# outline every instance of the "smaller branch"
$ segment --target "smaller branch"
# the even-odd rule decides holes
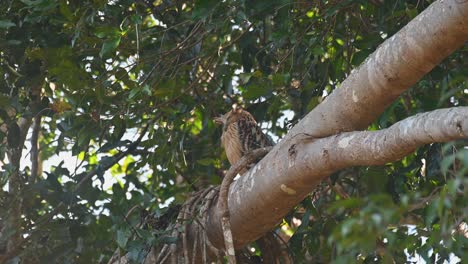
[[[137,155],[145,156],[155,153],[151,151],[150,151],[145,148],[146,149],[137,149],[133,150],[130,154]]]
[[[21,228],[22,221],[21,216],[23,213],[23,199],[21,195],[23,191],[22,181],[20,171],[20,164],[23,147],[30,127],[32,123],[33,118],[29,117],[21,117],[15,125],[19,129],[18,134],[13,136],[18,138],[17,144],[13,147],[9,147],[7,151],[9,162],[14,168],[14,172],[10,175],[9,184],[9,192],[17,195],[9,211],[9,217],[8,221],[14,232],[11,237],[8,238],[7,245],[7,254],[0,256],[0,263],[9,259],[14,254],[22,249],[22,244],[25,239],[22,237]],[[37,84],[31,87],[31,94],[33,99],[29,104],[29,108],[32,109],[36,108],[40,101],[41,84]],[[38,164],[37,155],[35,155],[36,163],[32,163],[34,171],[37,176]],[[37,139],[36,142],[36,151],[37,153]],[[34,149],[34,143],[31,148]]]
[[[7,69],[14,75],[17,77],[24,77],[23,75],[19,73],[19,72],[9,65],[7,61],[6,60],[4,65],[6,65]]]
[[[322,140],[319,144],[328,158],[329,168],[335,170],[341,168],[353,166],[380,165],[400,159],[413,151],[417,148],[423,145],[438,142],[447,142],[453,140],[468,138],[468,107],[453,107],[455,108],[440,109],[429,112],[418,114],[396,123],[389,128],[377,131],[347,132]]]
[[[226,49],[233,45],[248,32],[250,31],[250,30],[254,25],[254,23],[251,23],[245,30],[234,39],[230,42],[223,46],[219,47],[218,51],[217,51],[218,53],[225,50]]]
[[[193,191],[199,191],[199,189],[196,185],[195,187],[196,179],[194,182],[191,178],[191,177],[186,176],[183,172],[182,174],[176,167],[176,172],[179,174],[176,176],[180,176],[186,183],[190,188]]]
[[[135,150],[142,140],[149,128],[153,123],[151,120],[143,129],[139,136],[137,140],[132,143],[128,146],[127,150],[121,152],[113,157],[113,161],[108,163],[102,168],[98,168],[91,171],[85,176],[84,176],[76,186],[74,192],[77,192],[85,182],[98,173],[98,171],[105,171],[112,167],[115,164],[119,162],[122,158],[126,156],[130,153]]]
[[[35,183],[39,173],[39,150],[38,141],[40,129],[41,121],[41,115],[37,114],[33,119],[31,142],[31,174],[29,180],[30,185]]]
[[[346,192],[340,184],[336,182],[334,185],[329,177],[327,180],[329,185],[330,185],[333,190],[334,191],[343,199],[349,199],[350,195]]]
[[[407,211],[410,212],[426,207],[428,203],[429,202],[434,199],[438,194],[439,196],[439,192],[441,188],[442,187],[437,187],[432,191],[430,195],[427,196],[420,199],[417,203],[413,204],[410,205]]]
[[[236,263],[235,251],[232,233],[230,223],[230,219],[228,204],[228,198],[229,188],[234,178],[244,169],[250,164],[254,162],[261,157],[265,156],[273,147],[262,148],[256,149],[249,153],[245,155],[233,166],[229,170],[223,180],[220,188],[220,192],[218,201],[217,206],[221,212],[222,220],[221,218],[224,239],[228,263],[232,264]]]
[[[334,172],[347,167],[381,165],[401,159],[422,145],[438,142],[447,142],[452,140],[468,138],[468,107],[457,107],[446,109],[441,109],[416,115],[399,122],[389,128],[378,131],[364,131],[348,132],[324,138],[305,137],[295,140],[298,133],[289,136],[287,142],[282,141],[263,159],[258,164],[254,173],[245,175],[232,184],[233,189],[229,194],[229,210],[232,215],[230,219],[231,229],[234,235],[235,247],[239,248],[257,239],[270,230],[298,203],[315,187],[324,179]],[[210,228],[207,233],[211,240],[222,246],[223,236],[221,211],[218,207],[210,216]],[[264,212],[260,215],[245,208],[264,208]],[[253,186],[255,183],[255,192],[247,191],[243,186]],[[257,221],[251,222],[252,217],[257,217]]]
[[[171,233],[171,237],[178,237],[178,242],[170,244],[166,244],[162,245],[158,248],[153,248],[152,251],[156,250],[154,255],[150,261],[148,257],[144,261],[154,263],[166,263],[165,260],[171,260],[171,263],[212,263],[212,258],[217,257],[219,250],[212,246],[206,236],[206,222],[207,214],[212,205],[214,199],[219,195],[219,187],[211,186],[190,195],[190,196],[178,210],[176,222],[165,227],[157,228],[159,230],[165,230]],[[114,261],[108,263],[118,263]]]
[[[136,55],[137,53],[136,60],[137,58],[136,62],[137,66],[139,64],[140,56],[140,41],[139,30],[138,23],[135,23],[136,42]],[[136,8],[135,10],[137,10]],[[137,14],[138,16],[138,13]]]

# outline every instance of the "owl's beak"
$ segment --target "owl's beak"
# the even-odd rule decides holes
[[[218,116],[220,117],[215,117],[214,120],[215,123],[218,124],[224,124],[225,121],[224,116]]]

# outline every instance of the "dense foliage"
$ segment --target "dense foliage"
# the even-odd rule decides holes
[[[233,102],[245,106],[274,138],[282,138],[287,130],[326,96],[385,39],[395,33],[429,5],[428,1],[261,1],[89,0],[3,0],[0,9],[0,142],[1,185],[0,206],[1,234],[0,249],[4,251],[13,228],[7,228],[13,208],[21,208],[21,231],[26,240],[18,254],[26,262],[94,263],[106,262],[118,247],[130,252],[135,260],[141,258],[140,249],[163,241],[149,231],[137,228],[143,211],[160,215],[169,201],[182,202],[189,192],[211,184],[218,184],[229,165],[220,147],[220,130],[211,119],[229,110]],[[466,220],[466,193],[463,188],[468,168],[466,141],[443,145],[435,144],[419,149],[401,161],[379,167],[352,168],[334,174],[284,219],[285,232],[291,235],[290,249],[297,262],[335,262],[339,263],[384,261],[402,263],[411,255],[416,254],[430,262],[447,260],[452,252],[463,260],[466,243],[466,229],[454,233]],[[380,129],[416,113],[440,108],[467,104],[468,59],[465,47],[447,59],[393,104],[369,129]],[[29,159],[35,155],[24,147],[21,164],[13,164],[6,154],[9,149],[23,148],[15,121],[41,118],[39,138],[40,162],[38,177],[33,178]],[[345,199],[329,187],[336,183],[350,198]],[[20,179],[20,185],[10,185],[12,175]],[[128,239],[136,232],[138,240]],[[25,145],[30,146],[30,136]]]

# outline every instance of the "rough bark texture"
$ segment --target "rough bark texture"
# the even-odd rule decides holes
[[[468,107],[457,107],[459,108],[441,109],[426,113],[415,115],[397,123],[387,129],[376,131],[365,131],[347,132],[325,138],[318,139],[307,136],[298,137],[293,144],[273,149],[268,155],[275,162],[271,163],[269,159],[264,159],[238,180],[232,184],[229,196],[229,205],[231,216],[231,225],[235,240],[235,246],[239,247],[257,238],[275,226],[290,209],[304,198],[321,180],[335,171],[346,167],[362,165],[380,165],[400,159],[422,145],[435,142],[446,142],[451,140],[468,138]],[[211,236],[214,243],[218,243],[219,237]],[[210,221],[219,228],[220,222]],[[220,213],[218,209],[213,216]],[[244,206],[249,206],[247,211]],[[214,216],[211,220],[217,220]]]
[[[219,197],[217,205],[218,209],[221,213],[221,220],[224,238],[225,250],[228,261],[229,264],[235,264],[236,262],[235,250],[233,241],[232,236],[232,232],[230,224],[230,215],[228,205],[228,194],[230,186],[236,175],[243,171],[251,164],[255,161],[266,155],[271,149],[271,146],[266,148],[262,148],[256,149],[245,155],[235,164],[229,169],[224,178],[220,187]]]
[[[435,119],[422,126],[421,116],[410,119],[392,128],[398,135],[392,135],[391,140],[402,138],[406,141],[415,143],[403,153],[399,149],[403,143],[396,141],[397,148],[384,149],[393,145],[367,131],[362,134],[355,134],[358,138],[351,138],[351,134],[345,134],[325,139],[317,139],[341,132],[363,129],[383,112],[386,107],[444,58],[468,41],[468,2],[452,0],[435,2],[395,35],[386,41],[357,69],[322,103],[311,112],[297,125],[288,134],[260,163],[232,185],[229,194],[229,207],[231,215],[231,223],[235,244],[238,248],[256,239],[275,226],[292,207],[299,202],[326,176],[345,165],[338,158],[352,160],[347,166],[360,164],[353,153],[363,154],[365,150],[354,152],[345,143],[362,148],[368,147],[386,152],[384,158],[395,160],[398,155],[407,153],[421,144],[466,137],[466,121],[447,124],[451,127],[435,127],[430,123],[442,115],[454,115],[451,111],[433,113],[428,116]],[[209,220],[211,224],[207,234],[214,245],[223,245],[219,210],[213,210]],[[351,156],[345,156],[337,152],[329,152],[342,144]],[[454,111],[467,119],[466,107]],[[372,163],[368,160],[363,165],[380,164],[385,161],[381,159]],[[419,132],[411,134],[411,123]],[[440,121],[447,121],[449,117],[443,116]],[[425,129],[432,129],[427,133],[419,133]],[[324,146],[335,147],[328,150]]]
[[[400,159],[413,151],[418,147],[427,144],[437,142],[445,142],[458,139],[468,138],[468,107],[459,107],[455,108],[442,109],[420,114],[410,117],[391,126],[390,128],[378,131],[347,132],[324,139],[318,140],[308,144],[298,145],[297,150],[297,156],[302,157],[315,154],[320,151],[320,158],[324,163],[331,164],[329,169],[338,169],[352,166],[365,165],[380,165]],[[301,156],[300,150],[305,151]]]
[[[27,181],[31,184],[34,184],[36,181],[41,169],[40,170],[39,149],[39,137],[41,121],[41,117],[39,114],[33,118],[31,140],[30,139],[31,145],[30,157],[31,159],[31,173],[30,177]]]
[[[319,137],[328,136],[340,132],[364,129],[375,119],[403,92],[413,85],[451,53],[465,44],[468,39],[468,1],[449,0],[435,2],[398,32],[379,46],[377,50],[365,60],[361,66],[351,72],[348,78],[323,102],[314,109],[290,131],[283,141],[291,139],[297,134],[306,132]]]
[[[9,213],[8,225],[3,228],[12,229],[16,231],[8,239],[7,248],[7,252],[14,251],[21,240],[21,216],[23,208],[23,199],[19,194],[23,183],[22,182],[20,171],[20,163],[22,152],[22,147],[24,144],[27,134],[27,132],[31,124],[31,119],[21,118],[18,121],[19,133],[18,137],[19,142],[18,147],[10,148],[8,150],[8,157],[10,164],[14,166],[14,170],[10,176],[8,188],[10,193],[16,194],[13,204]]]

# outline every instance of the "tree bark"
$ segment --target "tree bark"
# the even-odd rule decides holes
[[[30,158],[31,160],[31,172],[30,177],[28,180],[29,184],[34,184],[37,180],[38,176],[40,175],[42,170],[40,165],[41,163],[39,153],[40,153],[39,146],[39,136],[41,127],[41,117],[38,113],[33,119],[32,124],[31,144]]]
[[[457,139],[468,138],[468,107],[441,109],[411,117],[397,123],[387,129],[376,131],[366,131],[346,132],[325,138],[316,138],[305,135],[299,135],[293,144],[273,149],[268,155],[270,159],[263,159],[251,170],[233,184],[229,193],[229,204],[231,216],[231,223],[235,245],[239,247],[256,239],[276,225],[289,210],[307,196],[311,189],[327,176],[336,171],[347,167],[365,165],[380,165],[400,159],[422,145],[437,142],[445,142]],[[214,210],[210,223],[217,228],[221,224],[212,220],[218,219],[219,210]],[[208,232],[213,243],[218,244],[220,238],[215,236],[213,232]]]
[[[399,159],[422,144],[447,141],[468,136],[467,126],[468,112],[467,107],[450,110],[441,110],[409,118],[385,130],[377,132],[358,132],[344,133],[327,138],[322,138],[342,132],[364,129],[376,118],[402,93],[438,64],[444,58],[468,41],[468,1],[436,1],[395,35],[386,41],[327,98],[294,127],[278,145],[259,163],[231,186],[229,194],[229,210],[231,214],[231,224],[235,246],[239,248],[256,239],[274,227],[290,209],[304,198],[321,180],[340,168],[348,166],[381,164]],[[213,207],[209,221],[208,237],[213,244],[222,247],[221,213]]]
[[[388,39],[356,69],[352,70],[348,78],[321,103],[295,126],[291,129],[282,142],[289,140],[297,134],[306,132],[319,137],[328,136],[340,132],[364,129],[375,119],[402,93],[413,85],[445,58],[468,41],[468,1],[446,0],[444,1],[436,1],[392,37]]]
[[[8,225],[3,228],[14,229],[14,233],[8,239],[7,248],[7,252],[13,251],[21,241],[21,217],[23,210],[23,199],[20,194],[21,194],[22,182],[20,171],[20,164],[22,153],[22,147],[24,144],[31,122],[31,118],[20,118],[17,123],[19,130],[19,135],[17,135],[19,142],[18,146],[13,148],[9,148],[7,153],[9,162],[13,167],[14,169],[9,178],[9,182],[8,187],[9,192],[13,194],[14,199],[12,201],[12,205],[9,214]]]

